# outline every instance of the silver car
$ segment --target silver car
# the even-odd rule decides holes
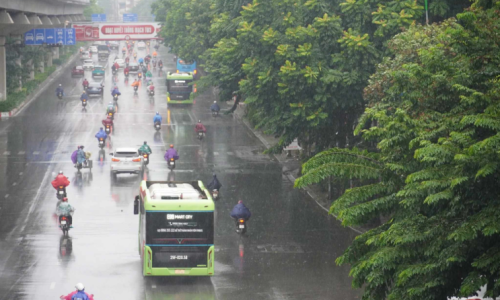
[[[143,171],[143,167],[142,156],[139,154],[137,149],[131,148],[118,148],[110,155],[112,156],[111,161],[111,175],[115,175],[119,173],[135,173],[139,174]]]

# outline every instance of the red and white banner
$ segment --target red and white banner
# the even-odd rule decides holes
[[[76,32],[76,37],[77,41],[98,41],[121,40],[135,40],[158,39],[160,38],[158,34],[161,28],[161,24],[156,22],[150,23],[135,22],[133,23],[103,23],[92,25],[72,25]]]

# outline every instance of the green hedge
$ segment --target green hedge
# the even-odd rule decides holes
[[[63,61],[60,59],[53,59],[53,61],[52,61],[54,65],[62,65]]]
[[[43,73],[36,74],[34,80],[29,81],[23,84],[22,90],[7,95],[7,99],[4,101],[0,101],[0,112],[6,112],[12,110],[25,100],[30,93],[31,93],[53,73],[56,69],[56,65],[49,66],[51,67],[46,67]],[[59,65],[66,61],[71,57],[73,53],[68,53],[59,59]],[[54,59],[52,64],[55,64],[56,59]]]

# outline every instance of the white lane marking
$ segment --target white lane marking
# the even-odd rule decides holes
[[[20,172],[19,175],[22,176],[23,174],[23,172]]]
[[[25,153],[25,151],[20,151],[19,150],[18,155],[24,155]]]
[[[4,151],[3,155],[10,155],[11,152],[9,151]]]
[[[156,289],[156,285],[152,285],[152,288],[155,289]]]
[[[213,152],[214,155],[217,156],[220,154],[217,152]]]
[[[16,186],[18,184],[15,182],[11,185]]]
[[[9,196],[9,194],[7,194],[6,193],[5,198],[8,198]]]
[[[54,289],[54,288],[56,284],[55,282],[52,282],[50,286],[50,289]]]
[[[31,154],[35,155],[39,155],[40,152],[39,151],[35,151]]]

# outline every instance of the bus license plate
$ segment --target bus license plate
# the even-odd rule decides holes
[[[66,225],[67,222],[65,221],[61,221],[61,225]]]
[[[240,227],[241,229],[245,227],[244,225],[239,225],[239,229]]]
[[[175,270],[175,274],[185,274],[185,270]]]

